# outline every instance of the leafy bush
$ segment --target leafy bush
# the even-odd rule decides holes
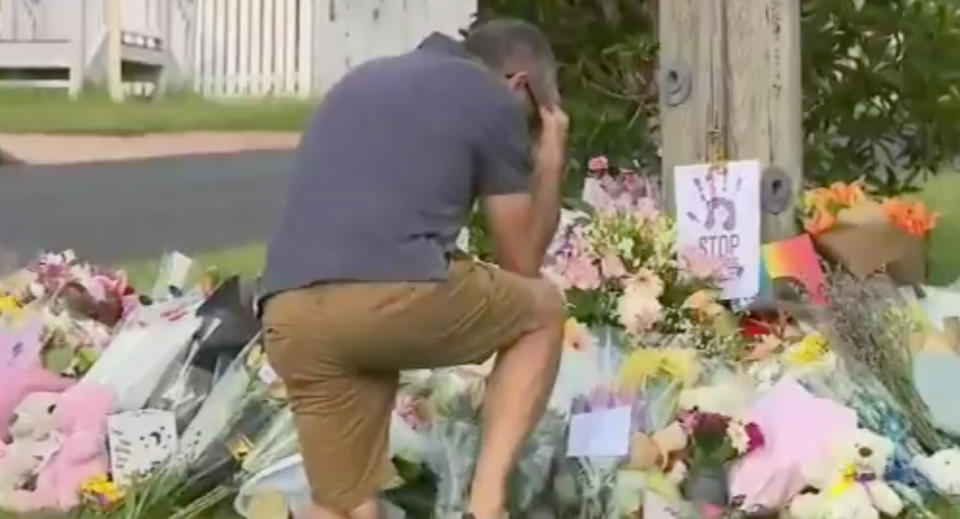
[[[657,95],[655,80],[657,41],[655,30],[655,14],[650,8],[651,2],[640,0],[480,0],[478,21],[502,16],[525,19],[540,26],[550,39],[561,65],[560,81],[565,107],[571,118],[571,174],[568,179],[567,193],[572,195],[579,190],[586,161],[592,154],[604,153],[619,165],[631,165],[648,171],[660,169],[656,162],[657,139],[656,135]]]
[[[802,0],[804,114],[806,139],[805,164],[807,178],[817,183],[866,177],[874,188],[889,193],[908,189],[929,172],[933,172],[960,153],[960,6],[956,0]],[[655,79],[657,41],[656,0],[480,0],[479,21],[499,16],[522,18],[541,26],[553,43],[562,67],[560,78],[572,124],[572,170],[583,172],[582,161],[592,153],[605,153],[618,163],[638,161],[644,170],[657,171],[658,125],[658,96]],[[570,190],[581,184],[575,173],[570,180]]]

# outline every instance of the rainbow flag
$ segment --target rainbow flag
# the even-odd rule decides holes
[[[816,304],[826,304],[826,299],[823,292],[824,276],[810,236],[806,234],[802,234],[789,239],[764,245],[762,256],[762,270],[767,271],[764,282],[784,278],[791,278],[803,285],[811,301]]]

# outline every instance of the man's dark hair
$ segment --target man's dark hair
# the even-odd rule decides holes
[[[549,42],[543,32],[536,26],[526,21],[514,19],[500,19],[483,23],[467,33],[464,43],[465,50],[484,62],[487,67],[496,72],[508,75],[523,71],[529,74],[530,86],[538,102],[551,104],[557,101],[557,63]]]

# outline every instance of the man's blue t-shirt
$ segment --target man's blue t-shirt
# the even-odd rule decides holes
[[[526,192],[530,181],[528,128],[523,106],[494,74],[468,57],[456,41],[435,33],[409,54],[373,60],[352,71],[327,94],[303,134],[278,225],[269,243],[261,293],[265,296],[322,282],[377,282],[441,280],[445,278],[449,254],[454,251],[456,239],[477,196]]]

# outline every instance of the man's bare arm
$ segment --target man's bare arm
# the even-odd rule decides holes
[[[485,198],[483,202],[497,263],[504,269],[529,277],[538,277],[543,258],[556,231],[560,210],[560,200],[565,162],[565,151],[568,120],[566,115],[558,108],[550,109],[542,108],[541,112],[542,130],[535,157],[530,193],[495,195]]]

